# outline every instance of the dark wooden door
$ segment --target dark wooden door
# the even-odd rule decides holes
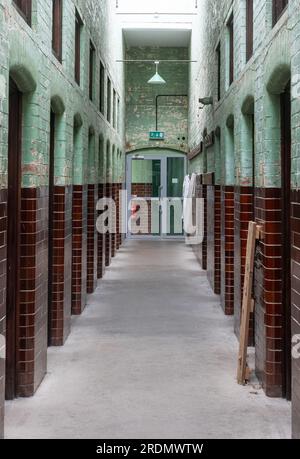
[[[247,0],[246,3],[246,58],[247,62],[249,61],[253,54],[253,43],[254,33],[253,35],[254,29],[254,8],[253,0]]]
[[[251,117],[251,125],[252,145],[252,177],[253,197],[253,212],[254,210],[254,199],[256,183],[256,147],[255,149],[256,144],[255,135],[256,135],[255,126],[255,117],[254,113],[250,115]],[[254,214],[253,217],[254,219]]]
[[[51,345],[51,341],[52,321],[53,285],[53,228],[54,208],[53,210],[54,198],[53,196],[54,192],[54,168],[55,146],[55,124],[56,118],[55,114],[51,110],[50,121],[50,139],[49,162],[49,223],[48,246],[48,345]]]
[[[253,107],[253,114],[249,115],[251,124],[250,126],[251,132],[252,155],[252,218],[255,222],[255,203],[256,181],[256,143],[255,137],[256,133],[255,128],[255,124],[254,105]],[[252,345],[255,346],[255,314],[251,312],[251,321],[250,336],[249,340]],[[252,294],[255,299],[255,283],[253,283]]]
[[[285,91],[281,96],[281,146],[282,180],[282,197],[283,219],[283,283],[284,329],[285,338],[284,339],[285,352],[284,367],[284,393],[289,401],[291,398],[291,217],[291,128],[291,92],[289,83]]]
[[[8,144],[8,200],[7,241],[7,274],[6,317],[6,382],[5,391],[7,400],[12,400],[16,395],[16,374],[17,354],[19,311],[20,273],[20,220],[21,198],[21,174],[22,152],[22,95],[12,79],[10,79],[9,86],[9,121]]]

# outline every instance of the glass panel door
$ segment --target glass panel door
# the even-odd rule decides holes
[[[131,182],[130,186],[131,212],[131,226],[129,229],[129,234],[137,236],[160,236],[161,232],[160,217],[160,200],[162,188],[162,166],[161,159],[131,158]]]
[[[183,187],[184,180],[185,174],[185,158],[177,157],[167,157],[167,195],[169,203],[168,206],[168,220],[169,224],[168,229],[168,236],[181,236],[184,234],[183,230],[182,209]]]
[[[183,184],[186,171],[186,158],[176,153],[169,155],[164,152],[162,154],[140,155],[129,155],[127,162],[127,183],[128,199],[130,203],[128,210],[130,223],[128,229],[128,236],[132,237],[136,236],[141,237],[184,237],[182,216],[183,212]]]

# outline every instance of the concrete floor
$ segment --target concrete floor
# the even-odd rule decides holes
[[[283,400],[269,399],[256,386],[240,387],[235,381],[238,346],[234,336],[232,319],[224,317],[217,297],[212,295],[204,272],[200,270],[191,249],[178,242],[139,242],[128,241],[121,250],[95,294],[89,298],[89,304],[82,317],[74,318],[72,334],[63,348],[49,348],[49,372],[34,398],[14,401],[6,404],[6,438],[93,438],[97,439],[132,438],[164,439],[199,438],[290,438],[290,404]]]

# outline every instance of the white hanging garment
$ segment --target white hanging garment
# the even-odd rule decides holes
[[[193,225],[193,199],[196,195],[196,183],[197,175],[193,173],[190,181],[187,196],[184,201],[185,201],[184,206],[184,228],[186,233],[188,234],[192,234],[196,231]]]
[[[191,178],[189,190],[189,197],[192,198],[196,197],[196,188],[197,174],[193,173]]]
[[[183,187],[183,197],[186,198],[188,197],[190,184],[191,180],[189,176],[190,175],[187,175],[184,180]]]
[[[184,219],[185,212],[185,208],[187,201],[187,200],[189,193],[190,181],[190,177],[191,176],[187,175],[184,180],[183,187],[183,216],[182,218]]]

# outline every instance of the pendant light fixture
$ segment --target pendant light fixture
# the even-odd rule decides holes
[[[159,75],[158,71],[158,67],[160,62],[159,61],[155,61],[156,69],[156,73],[148,82],[148,84],[157,85],[167,84],[166,83],[166,81]]]

